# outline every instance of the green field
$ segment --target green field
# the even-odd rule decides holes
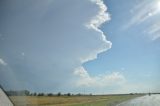
[[[98,96],[58,96],[60,97],[56,96],[49,97],[47,96],[12,96],[10,97],[13,102],[15,105],[16,106],[115,106],[115,105],[127,100],[132,99],[143,95],[116,95],[104,96],[100,96],[96,95]]]

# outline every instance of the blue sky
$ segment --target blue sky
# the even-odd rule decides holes
[[[137,22],[141,20],[142,19],[137,19],[135,23],[131,25],[127,28],[124,28],[127,24],[131,22],[132,19],[138,15],[142,15],[138,12],[144,10],[148,11],[150,10],[146,10],[151,8],[153,7],[147,8],[148,9],[141,7],[139,11],[132,12],[134,9],[143,4],[143,2],[150,4],[151,1],[130,1],[126,2],[125,0],[118,1],[114,0],[106,0],[105,2],[108,7],[108,10],[111,15],[111,21],[110,21],[102,26],[102,30],[106,33],[107,37],[112,43],[112,48],[106,52],[99,54],[98,58],[94,61],[90,61],[90,62],[84,64],[85,68],[89,71],[93,72],[92,74],[94,75],[99,74],[102,70],[103,72],[107,71],[107,73],[117,71],[123,73],[123,74],[127,79],[130,83],[140,83],[141,85],[146,84],[143,86],[147,85],[149,90],[152,86],[156,86],[160,84],[158,84],[159,78],[159,53],[160,49],[159,48],[159,38],[153,40],[151,36],[155,36],[153,35],[155,34],[149,35],[146,30],[148,30],[148,32],[153,29],[149,29],[148,26],[151,26],[158,22],[158,20],[154,20],[148,19],[143,22],[144,23],[139,23]],[[155,16],[149,18],[158,17],[159,17],[158,13]],[[139,25],[133,25],[137,24]]]
[[[157,0],[153,1],[147,0],[103,0],[92,0],[80,1],[70,0],[66,1],[54,0],[34,0],[36,1],[29,0],[25,1],[17,0],[13,1],[9,0],[2,0],[0,4],[1,9],[0,10],[1,17],[0,18],[1,25],[0,26],[0,84],[6,89],[26,89],[38,92],[61,92],[84,93],[84,91],[87,93],[119,93],[142,92],[146,92],[151,91],[155,92],[159,91],[160,84],[158,83],[159,79],[160,47],[160,30],[159,26],[160,8],[160,2]]]
[[[150,87],[158,85],[159,79],[159,62],[160,64],[159,58],[159,54],[160,50],[159,47],[160,43],[159,42],[159,38],[158,38],[154,40],[149,36],[154,36],[154,34],[152,35],[143,32],[150,26],[154,23],[150,22],[149,24],[150,19],[149,19],[138,25],[132,25],[125,29],[122,27],[125,27],[129,22],[130,24],[131,19],[138,15],[137,10],[133,13],[131,13],[131,9],[132,10],[144,2],[146,3],[150,3],[152,1],[130,1],[126,2],[125,0],[118,1],[114,0],[106,0],[105,3],[108,7],[108,10],[111,15],[111,19],[108,23],[103,25],[101,29],[106,33],[107,37],[112,43],[112,48],[107,51],[102,53],[98,55],[98,57],[95,61],[91,61],[84,64],[85,67],[91,74],[96,75],[102,73],[100,72],[105,72],[110,73],[116,71],[123,73],[123,74],[127,79],[130,83],[140,83],[141,85],[145,84],[150,90]],[[157,16],[152,16],[155,17],[159,17],[157,12]],[[154,20],[157,24],[158,20]],[[141,19],[137,19],[138,22]],[[143,6],[141,9],[144,10]],[[148,23],[147,25],[145,24]]]

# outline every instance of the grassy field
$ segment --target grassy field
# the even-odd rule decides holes
[[[143,96],[141,95],[112,95],[108,96],[59,96],[61,97],[55,96],[50,97],[46,96],[12,96],[10,97],[11,99],[15,105],[16,106],[115,106],[117,104],[127,100],[135,98],[139,96]]]

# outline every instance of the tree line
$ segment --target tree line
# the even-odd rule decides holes
[[[34,92],[34,93],[27,90],[14,91],[10,90],[12,91],[6,91],[6,94],[9,96],[76,96],[89,95],[91,96],[93,94],[83,94],[79,93],[77,94],[73,94],[69,93],[63,94],[61,92],[55,93],[57,94],[53,93],[40,93]]]

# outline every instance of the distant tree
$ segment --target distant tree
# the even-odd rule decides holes
[[[58,92],[57,96],[61,96],[61,92]]]
[[[20,90],[14,91],[10,90],[12,91],[6,91],[6,93],[10,96],[29,96],[30,95],[30,91],[26,90]]]
[[[81,96],[81,93],[76,94],[79,96]]]
[[[29,96],[33,96],[33,92],[32,94],[31,92]]]
[[[24,94],[27,96],[31,95],[29,94],[31,93],[27,90],[24,90]]]
[[[37,95],[36,91],[33,95],[33,96],[37,96]]]
[[[41,93],[41,96],[45,96],[45,94],[43,93]]]
[[[40,93],[36,96],[44,96],[44,93]]]
[[[71,96],[71,93],[67,93],[67,96]]]
[[[41,96],[41,93],[38,93],[37,96]]]
[[[53,96],[53,94],[52,93],[48,93],[47,96]]]

